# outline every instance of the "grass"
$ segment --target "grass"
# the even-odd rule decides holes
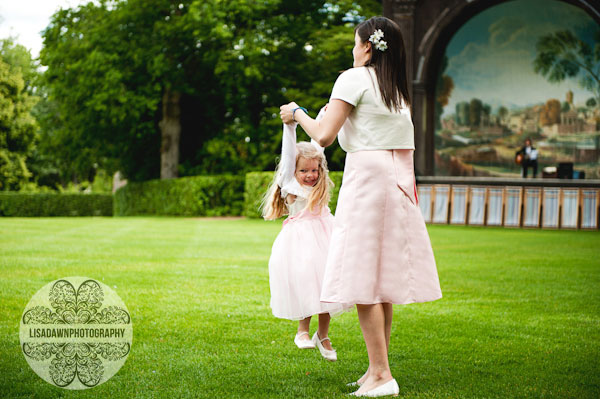
[[[329,364],[315,351],[299,351],[292,342],[297,323],[273,318],[270,312],[267,263],[272,243],[282,224],[242,219],[137,218],[0,218],[0,397],[155,398],[263,398],[272,397],[341,398],[353,390],[344,384],[359,377],[367,366],[367,357],[355,311],[333,319],[331,333],[340,361]],[[452,226],[429,226],[444,298],[436,302],[395,307],[390,359],[393,374],[400,384],[402,398],[597,398],[600,394],[600,232],[522,230]],[[30,297],[46,283],[65,276],[88,276],[114,287],[132,314],[134,339],[131,352],[123,368],[105,384],[83,391],[66,391],[42,381],[28,365],[19,347],[19,319]]]

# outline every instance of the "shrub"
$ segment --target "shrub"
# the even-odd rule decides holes
[[[246,174],[244,194],[244,216],[256,218],[261,217],[259,209],[262,198],[273,178],[274,172],[250,172]]]
[[[273,172],[251,172],[246,174],[244,196],[244,216],[256,218],[261,217],[259,209],[262,198],[273,178]],[[331,198],[329,205],[332,212],[335,212],[339,191],[341,185],[343,173],[341,172],[330,172],[329,175],[335,185],[332,191]]]
[[[49,193],[30,193],[8,192],[0,192],[0,216],[42,217],[49,216],[112,216],[113,212],[113,196],[110,194],[71,194]]]
[[[243,176],[219,175],[213,176],[198,176],[164,180],[153,180],[139,183],[131,182],[115,192],[114,211],[115,216],[148,215],[212,216],[237,215],[242,215],[244,192],[244,180]]]

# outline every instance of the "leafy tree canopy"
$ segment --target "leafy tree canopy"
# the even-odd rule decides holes
[[[112,171],[120,168],[132,181],[158,177],[159,172],[161,99],[166,90],[181,92],[181,140],[180,175],[211,173],[242,173],[249,170],[272,169],[279,150],[281,125],[278,116],[280,104],[293,100],[308,108],[314,116],[325,103],[339,71],[352,66],[353,26],[363,18],[381,13],[381,3],[372,0],[327,2],[313,1],[292,2],[279,0],[183,0],[179,1],[151,0],[101,1],[58,11],[44,33],[44,46],[40,55],[41,63],[48,67],[42,79],[46,92],[46,115],[41,122],[46,150],[61,159],[70,173],[86,175],[94,163]],[[341,166],[335,148],[328,151],[334,168]]]
[[[37,100],[31,93],[30,81],[34,79],[35,73],[35,68],[28,51],[22,46],[14,44],[12,39],[0,40],[0,190],[18,190],[25,185],[31,175],[26,164],[26,160],[35,149],[37,125],[31,111]]]
[[[593,93],[596,99],[600,100],[600,27],[593,32],[594,43],[588,43],[569,30],[560,31],[541,37],[536,44],[537,55],[534,61],[534,68],[535,72],[544,76],[551,82],[560,82],[568,78],[578,77],[582,87]]]

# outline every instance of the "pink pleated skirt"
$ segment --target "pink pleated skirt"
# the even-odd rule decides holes
[[[333,217],[328,208],[323,208],[321,213],[312,213],[306,209],[295,216],[285,220],[281,231],[275,240],[269,261],[269,277],[271,297],[270,303],[274,317],[294,320],[301,320],[313,315],[324,313],[336,316],[351,306],[335,303],[324,303],[320,301],[323,279],[333,224]]]
[[[413,163],[414,150],[397,149],[393,150],[361,151],[347,154],[342,184],[339,196],[320,300],[329,303],[364,304],[386,303],[405,304],[437,300],[442,296],[433,252],[426,226],[418,205]]]

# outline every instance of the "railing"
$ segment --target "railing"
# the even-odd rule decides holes
[[[419,176],[417,180],[420,208],[426,223],[487,226],[564,229],[599,229],[600,201],[600,180],[539,179],[472,177]]]

